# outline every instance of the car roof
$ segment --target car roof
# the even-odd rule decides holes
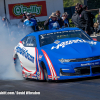
[[[29,34],[26,36],[36,36],[48,33],[57,32],[61,31],[74,30],[80,30],[80,29],[75,27],[71,27],[69,28],[64,28],[52,30],[46,30],[35,32]]]

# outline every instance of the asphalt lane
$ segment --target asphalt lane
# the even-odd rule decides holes
[[[0,83],[0,93],[6,91],[7,92],[14,92],[14,94],[17,90],[19,94],[19,91],[20,92],[24,92],[26,93],[28,91],[33,92],[37,91],[35,92],[40,92],[40,95],[36,95],[30,94],[31,95],[27,94],[29,95],[24,94],[20,94],[21,95],[17,94],[11,95],[12,94],[6,95],[8,94],[2,94],[2,95],[0,94],[0,100],[32,100],[30,99],[37,100],[100,100],[100,76],[98,77],[90,78],[80,79],[68,80],[66,81],[52,82],[39,81],[33,80],[1,80]]]

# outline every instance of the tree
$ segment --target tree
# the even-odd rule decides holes
[[[73,3],[74,5],[73,0],[63,0],[64,6],[65,7],[69,7],[73,5]]]
[[[64,7],[76,6],[74,5],[77,3],[79,3],[84,4],[84,0],[63,0]]]

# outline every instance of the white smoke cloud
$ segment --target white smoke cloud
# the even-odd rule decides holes
[[[19,31],[18,27],[16,26],[14,26],[10,27],[10,30],[7,29],[9,28],[3,27],[3,24],[1,20],[0,22],[0,80],[19,80],[23,79],[22,76],[22,74],[17,72],[14,65],[13,58],[13,52],[14,48],[18,43],[18,42],[26,35],[21,32],[23,31]],[[19,68],[22,66],[18,65]]]

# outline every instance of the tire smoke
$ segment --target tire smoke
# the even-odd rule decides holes
[[[12,26],[9,28],[8,28],[5,26],[3,26],[4,22],[3,24],[1,20],[0,22],[0,80],[22,80],[23,78],[22,79],[22,74],[17,72],[14,65],[13,56],[13,52],[14,48],[18,43],[25,35],[26,34],[23,34],[21,30],[20,32],[17,26]],[[21,67],[20,65],[17,66]]]

